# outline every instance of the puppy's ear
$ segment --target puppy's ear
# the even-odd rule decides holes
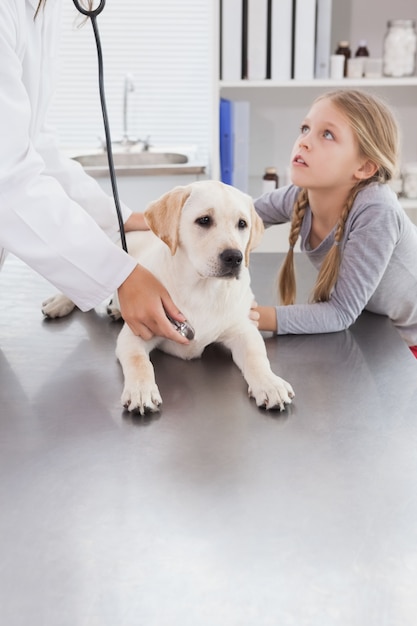
[[[249,259],[250,251],[257,247],[261,240],[264,232],[264,225],[262,220],[256,212],[253,203],[251,205],[251,223],[252,221],[250,237],[245,253],[245,263],[247,267],[249,264]]]
[[[172,254],[175,254],[179,241],[179,222],[182,209],[191,192],[190,186],[179,186],[166,193],[148,206],[144,214],[146,221],[150,228],[169,248]]]

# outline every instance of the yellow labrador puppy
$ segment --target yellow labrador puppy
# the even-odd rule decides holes
[[[149,205],[145,213],[146,220],[151,230],[127,233],[128,252],[154,274],[166,287],[172,298],[196,333],[187,346],[159,337],[146,341],[134,335],[129,326],[125,323],[118,337],[116,352],[124,373],[124,386],[121,402],[127,410],[141,414],[158,411],[162,402],[149,354],[155,347],[183,359],[199,358],[207,345],[215,342],[223,344],[230,350],[234,361],[240,369],[249,387],[249,394],[260,408],[284,410],[294,396],[291,385],[272,372],[262,336],[248,316],[254,297],[250,287],[249,253],[259,242],[263,232],[262,221],[256,213],[249,196],[232,187],[216,181],[202,181],[181,187],[177,187]],[[116,297],[108,311],[113,318],[120,316]],[[48,316],[48,302],[42,311]]]
[[[162,401],[155,379],[154,370],[148,355],[155,346],[170,354],[186,359],[200,357],[206,346],[215,342],[221,343],[231,350],[233,359],[242,372],[257,405],[269,409],[278,408],[283,410],[294,396],[291,386],[272,372],[262,336],[249,318],[250,307],[253,300],[248,267],[250,250],[259,242],[263,232],[263,223],[255,211],[251,198],[234,188],[216,181],[202,181],[173,189],[151,204],[144,214],[152,232],[140,232],[128,233],[128,251],[158,277],[195,331],[195,335],[188,345],[183,345],[158,337],[146,342],[134,335],[126,323],[118,336],[116,353],[123,370],[125,382],[121,402],[128,410],[141,413],[158,411]]]

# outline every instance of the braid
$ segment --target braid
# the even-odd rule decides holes
[[[355,198],[360,190],[370,182],[367,180],[359,183],[351,190],[344,207],[336,228],[334,240],[334,244],[325,257],[321,266],[312,295],[312,302],[321,302],[330,300],[331,292],[337,280],[340,266],[341,259],[340,244],[343,237],[346,222],[353,205]]]
[[[296,288],[294,268],[294,247],[298,239],[308,200],[307,190],[301,189],[294,204],[289,241],[290,246],[288,252],[280,270],[279,277],[279,290],[281,303],[285,305],[294,304],[296,293]]]

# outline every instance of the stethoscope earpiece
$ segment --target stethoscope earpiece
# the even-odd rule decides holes
[[[100,0],[98,7],[95,9],[86,9],[82,7],[79,1],[80,0],[73,0],[73,2],[77,10],[81,13],[87,17],[95,17],[101,13],[105,6],[105,1],[107,0]]]

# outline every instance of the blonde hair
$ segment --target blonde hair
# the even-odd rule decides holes
[[[334,243],[324,259],[317,278],[311,298],[313,302],[328,301],[338,276],[341,258],[340,245],[343,237],[346,221],[358,192],[372,182],[385,183],[392,179],[398,171],[399,147],[399,131],[397,123],[391,111],[381,100],[370,94],[357,90],[345,90],[341,89],[320,95],[315,102],[328,98],[347,119],[357,139],[360,154],[376,166],[377,170],[372,176],[355,184],[352,188],[344,206],[335,231]],[[294,204],[289,240],[290,247],[279,274],[279,290],[281,303],[286,305],[295,303],[296,289],[294,266],[294,247],[298,238],[308,201],[307,189],[301,189]]]
[[[47,0],[39,0],[39,2],[34,15],[34,18],[35,20],[41,8],[46,5]],[[93,0],[85,0],[85,2],[81,2],[81,4],[85,4],[88,8],[90,10],[92,9],[93,5]]]
[[[45,5],[47,0],[39,0],[39,2],[35,12],[34,18],[35,20],[41,8]]]

